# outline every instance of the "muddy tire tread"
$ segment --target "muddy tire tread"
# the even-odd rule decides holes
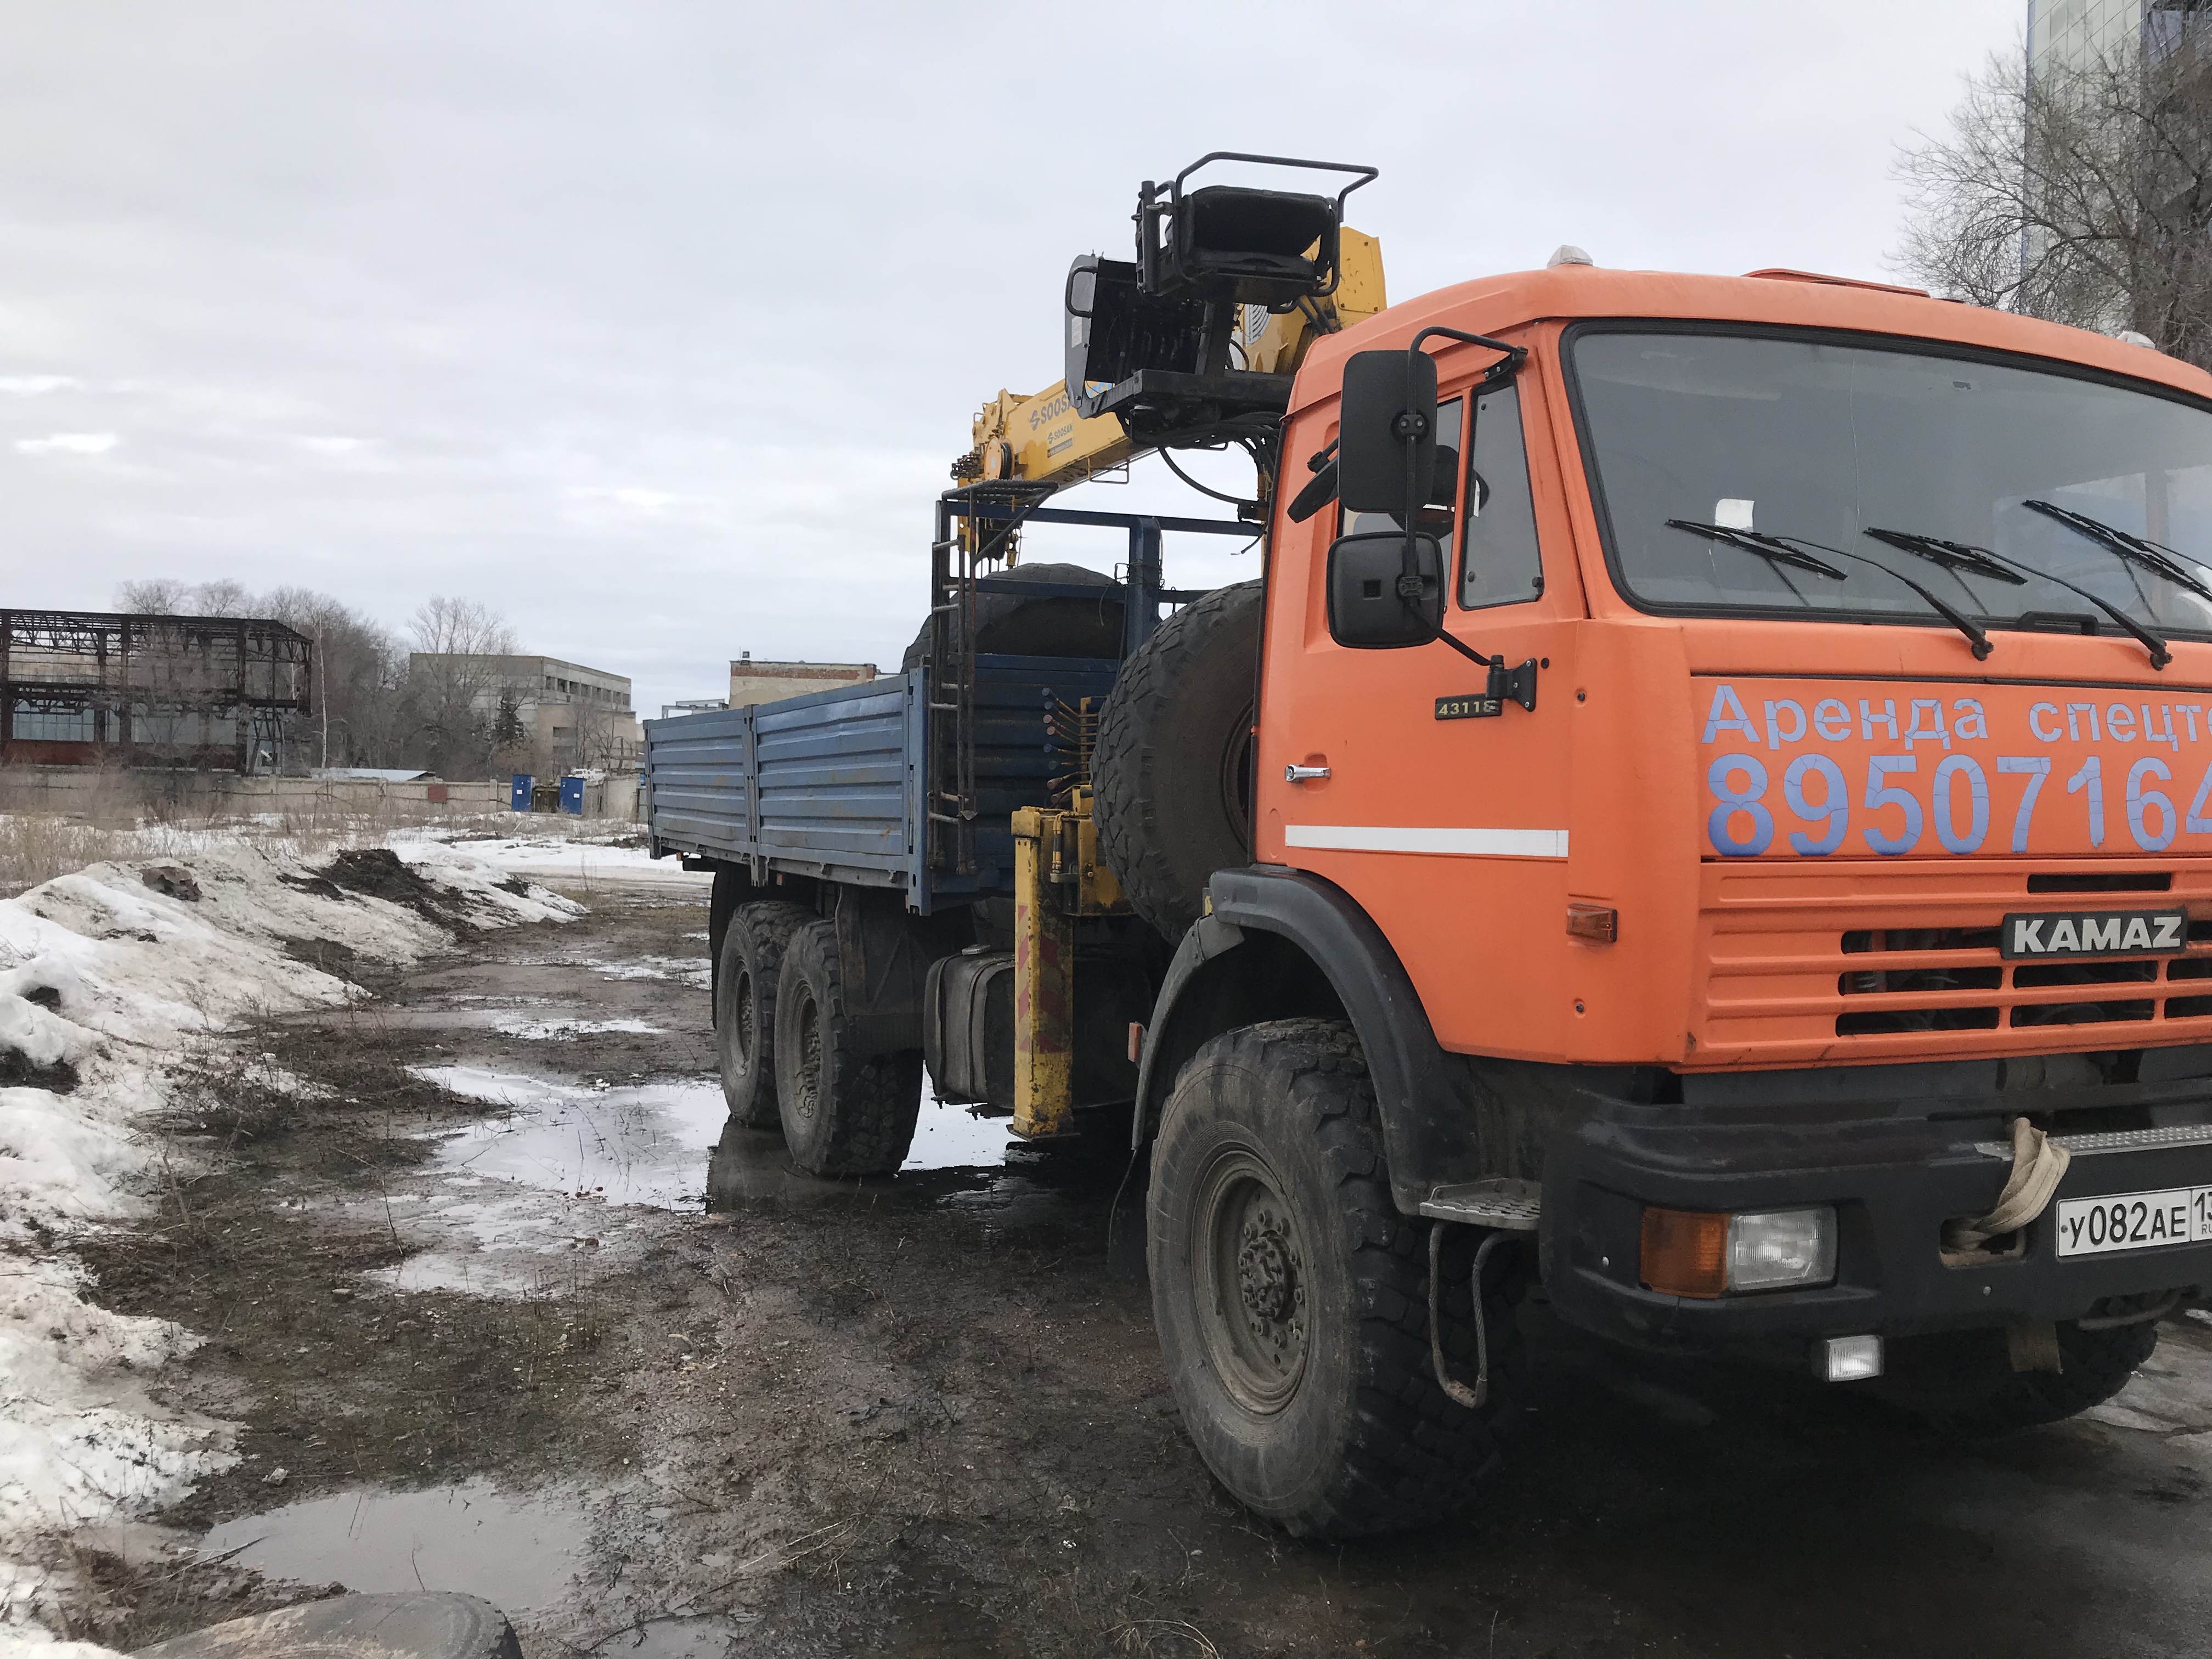
[[[803,906],[782,902],[760,902],[740,905],[731,916],[728,933],[750,951],[757,984],[765,987],[764,1018],[755,1022],[759,1052],[752,1071],[749,1098],[741,1097],[724,1083],[732,1119],[748,1129],[775,1130],[781,1127],[775,1093],[774,1006],[785,950],[798,931],[817,921],[816,912]],[[721,1038],[718,1029],[718,1062]]]
[[[1251,580],[1216,589],[1175,613],[1124,665],[1102,715],[1092,760],[1094,814],[1101,853],[1137,913],[1170,939],[1178,939],[1202,911],[1203,892],[1192,890],[1188,872],[1176,870],[1170,854],[1177,840],[1160,825],[1155,762],[1161,731],[1173,689],[1196,662],[1229,647],[1224,636],[1252,628],[1263,584]]]
[[[1185,1069],[1227,1063],[1281,1081],[1329,1175],[1340,1220],[1350,1231],[1349,1264],[1360,1315],[1355,1340],[1364,1351],[1352,1431],[1338,1474],[1321,1498],[1299,1515],[1275,1516],[1296,1535],[1338,1538],[1406,1529],[1452,1515],[1468,1503],[1480,1479],[1495,1467],[1517,1413],[1526,1354],[1508,1293],[1493,1285],[1486,1300],[1492,1362],[1492,1396],[1480,1412],[1462,1407],[1446,1396],[1433,1373],[1427,1334],[1428,1224],[1403,1216],[1395,1207],[1384,1161],[1375,1090],[1355,1034],[1344,1022],[1301,1018],[1242,1027],[1209,1041]],[[1470,1246],[1446,1257],[1445,1344],[1457,1381],[1471,1383],[1476,1368],[1471,1311]]]
[[[1977,1333],[1975,1373],[1994,1380],[1985,1388],[1961,1389],[1960,1398],[1923,1407],[1923,1413],[1948,1434],[1967,1439],[1992,1438],[2062,1422],[2112,1399],[2150,1358],[2159,1342],[2156,1321],[2087,1332],[2066,1322],[2058,1326],[2063,1370],[2012,1373],[2001,1333]]]
[[[818,920],[795,933],[786,951],[784,974],[803,973],[813,980],[821,1024],[825,1073],[818,1109],[827,1114],[827,1127],[805,1154],[785,1119],[786,1138],[795,1158],[809,1173],[823,1176],[882,1175],[896,1171],[907,1155],[917,1125],[921,1100],[922,1056],[919,1048],[861,1057],[848,1047],[840,958],[835,922]]]

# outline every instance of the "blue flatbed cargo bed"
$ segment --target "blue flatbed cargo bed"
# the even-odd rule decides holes
[[[942,854],[933,861],[929,821],[932,720],[928,671],[921,669],[783,700],[644,722],[652,854],[749,866],[756,878],[776,873],[902,890],[916,912],[1009,892],[1012,878],[1012,811],[1048,804],[1051,779],[1068,770],[1073,757],[1050,742],[1044,717],[1049,702],[1104,697],[1121,666],[1115,659],[979,655],[975,659],[975,804],[969,870]]]

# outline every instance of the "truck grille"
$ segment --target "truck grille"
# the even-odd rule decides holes
[[[1962,868],[1853,866],[1809,873],[1801,868],[1707,866],[1698,929],[1707,968],[1701,1005],[1692,1009],[1691,1064],[1779,1064],[1828,1059],[1901,1059],[2212,1040],[2212,870],[2070,871],[1991,863]],[[2183,905],[2191,912],[2188,955],[2164,958],[2008,963],[1999,958],[1999,921],[2008,910],[2082,908],[2085,895],[2109,895],[2120,908],[2136,894],[2171,896],[2145,904]]]

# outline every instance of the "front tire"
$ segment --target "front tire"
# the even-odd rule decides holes
[[[1435,1381],[1427,1337],[1427,1224],[1401,1216],[1389,1193],[1373,1087],[1352,1030],[1341,1022],[1299,1018],[1243,1028],[1212,1039],[1184,1066],[1165,1109],[1153,1153],[1147,1243],[1156,1325],[1185,1427],[1210,1469],[1239,1502],[1297,1536],[1345,1537],[1411,1527],[1456,1510],[1490,1468],[1516,1415],[1525,1361],[1508,1296],[1495,1284],[1486,1293],[1492,1385],[1486,1406],[1473,1411],[1452,1403]],[[1467,1382],[1474,1376],[1469,1229],[1445,1255],[1444,1343]]]
[[[2004,1332],[1987,1330],[1898,1340],[1892,1346],[1889,1370],[1880,1389],[1893,1402],[1960,1438],[1989,1438],[2063,1421],[2114,1397],[2154,1352],[2159,1334],[2155,1320],[2106,1329],[2087,1331],[2069,1322],[2057,1325],[2061,1370],[2016,1372],[2012,1369]]]
[[[721,958],[714,982],[714,1030],[718,1065],[731,1120],[748,1129],[773,1130],[780,1127],[773,1060],[775,994],[787,945],[798,931],[817,920],[812,911],[788,902],[759,902],[740,906],[731,916],[723,939]]]
[[[920,1048],[866,1055],[854,1049],[845,1012],[836,925],[827,921],[812,922],[794,934],[784,954],[776,997],[775,1056],[778,1109],[790,1156],[799,1168],[818,1176],[890,1175],[900,1167],[910,1146],[919,1115],[923,1058]]]

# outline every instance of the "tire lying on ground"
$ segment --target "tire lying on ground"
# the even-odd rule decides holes
[[[1103,711],[1093,758],[1094,813],[1102,854],[1137,913],[1173,941],[1201,915],[1206,880],[1216,869],[1244,866],[1250,859],[1253,717],[1262,605],[1261,583],[1254,580],[1216,590],[1170,617],[1123,667]]]
[[[1024,564],[978,578],[976,601],[976,647],[978,653],[1112,659],[1120,657],[1123,634],[1123,608],[1121,586],[1106,574],[1070,563]],[[996,587],[1016,581],[1095,586],[1103,590],[1097,599],[1074,596],[1026,596],[992,591]],[[929,659],[932,641],[932,623],[927,619],[902,657],[902,668],[908,671]],[[964,622],[956,612],[951,620],[957,641]]]
[[[1299,1537],[1345,1537],[1410,1527],[1448,1515],[1465,1504],[1518,1416],[1527,1365],[1510,1297],[1526,1270],[1501,1249],[1485,1267],[1490,1392],[1483,1408],[1466,1409],[1448,1399],[1434,1376],[1427,1331],[1428,1226],[1397,1212],[1384,1166],[1375,1091],[1348,1024],[1300,1018],[1248,1026],[1212,1039],[1184,1066],[1165,1108],[1152,1154],[1146,1244],[1156,1326],[1182,1421],[1208,1468],[1239,1502]],[[1471,1268],[1476,1230],[1453,1227],[1443,1261],[1440,1332],[1456,1381],[1471,1385],[1476,1374]]]
[[[811,1175],[834,1176],[889,1174],[898,1170],[912,1142],[919,1111],[924,1054],[920,1048],[867,1055],[854,1050],[846,1018],[836,925],[823,920],[810,923],[794,934],[784,951],[776,998],[775,1057],[777,1105],[787,1148],[794,1163]]]
[[[137,1659],[520,1659],[520,1645],[507,1619],[487,1601],[457,1593],[349,1595],[221,1624],[137,1650]]]
[[[2069,1322],[2056,1326],[2061,1370],[2017,1372],[2012,1369],[2005,1332],[1984,1330],[1893,1340],[1888,1346],[1887,1375],[1874,1387],[1890,1402],[1961,1438],[1986,1438],[2060,1422],[2110,1400],[2150,1358],[2159,1340],[2158,1322],[2152,1320],[2100,1330],[2086,1330]]]
[[[813,910],[786,902],[759,902],[739,906],[728,922],[715,981],[714,1032],[718,1065],[731,1119],[747,1129],[775,1129],[780,1127],[773,1063],[775,1003],[784,951],[793,934],[817,920]]]

